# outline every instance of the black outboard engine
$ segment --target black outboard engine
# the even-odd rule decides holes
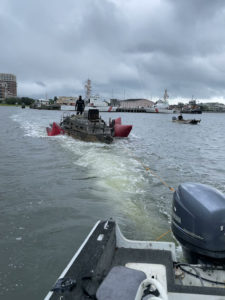
[[[178,189],[173,196],[172,219],[172,231],[176,238],[181,244],[183,249],[184,255],[189,263],[199,263],[216,264],[225,265],[225,196],[216,189],[206,185],[193,183],[186,183],[179,185]]]

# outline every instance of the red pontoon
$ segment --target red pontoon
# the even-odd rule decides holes
[[[51,127],[52,128],[48,127],[46,129],[48,136],[55,136],[60,134],[64,134],[64,130],[55,122],[54,121],[52,125],[51,126]]]
[[[128,137],[129,134],[132,129],[132,125],[122,125],[121,118],[120,116],[119,118],[118,118],[112,121],[114,121],[114,137]]]

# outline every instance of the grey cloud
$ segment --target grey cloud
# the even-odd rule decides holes
[[[42,96],[43,88],[47,88],[49,96],[60,95],[72,95],[84,93],[84,82],[89,77],[93,83],[93,90],[97,93],[111,97],[113,89],[115,97],[119,97],[124,89],[129,97],[148,96],[162,96],[164,88],[168,89],[170,97],[185,97],[190,98],[194,93],[198,98],[224,97],[225,53],[224,29],[225,25],[225,2],[221,0],[166,0],[162,1],[154,0],[134,0],[130,1],[122,0],[68,0],[63,2],[59,0],[40,1],[14,0],[1,0],[0,7],[0,32],[2,43],[0,49],[0,71],[17,74],[19,94],[30,96]],[[29,88],[34,82],[38,88]]]
[[[42,87],[46,87],[46,83],[45,85],[44,83],[40,81],[36,81],[36,84]]]

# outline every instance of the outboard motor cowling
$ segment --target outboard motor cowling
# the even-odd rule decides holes
[[[200,260],[208,263],[221,264],[225,263],[225,196],[216,189],[206,185],[193,183],[186,183],[180,185],[173,196],[172,217],[172,230],[174,235],[181,244],[184,251],[184,254],[190,263],[196,263]]]

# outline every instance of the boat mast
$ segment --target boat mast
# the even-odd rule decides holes
[[[164,95],[163,99],[164,97],[164,101],[168,101],[167,100],[169,97],[168,92],[167,94],[167,89],[165,89]]]
[[[91,95],[91,81],[92,80],[88,79],[85,84],[85,99],[86,101],[90,99]]]

